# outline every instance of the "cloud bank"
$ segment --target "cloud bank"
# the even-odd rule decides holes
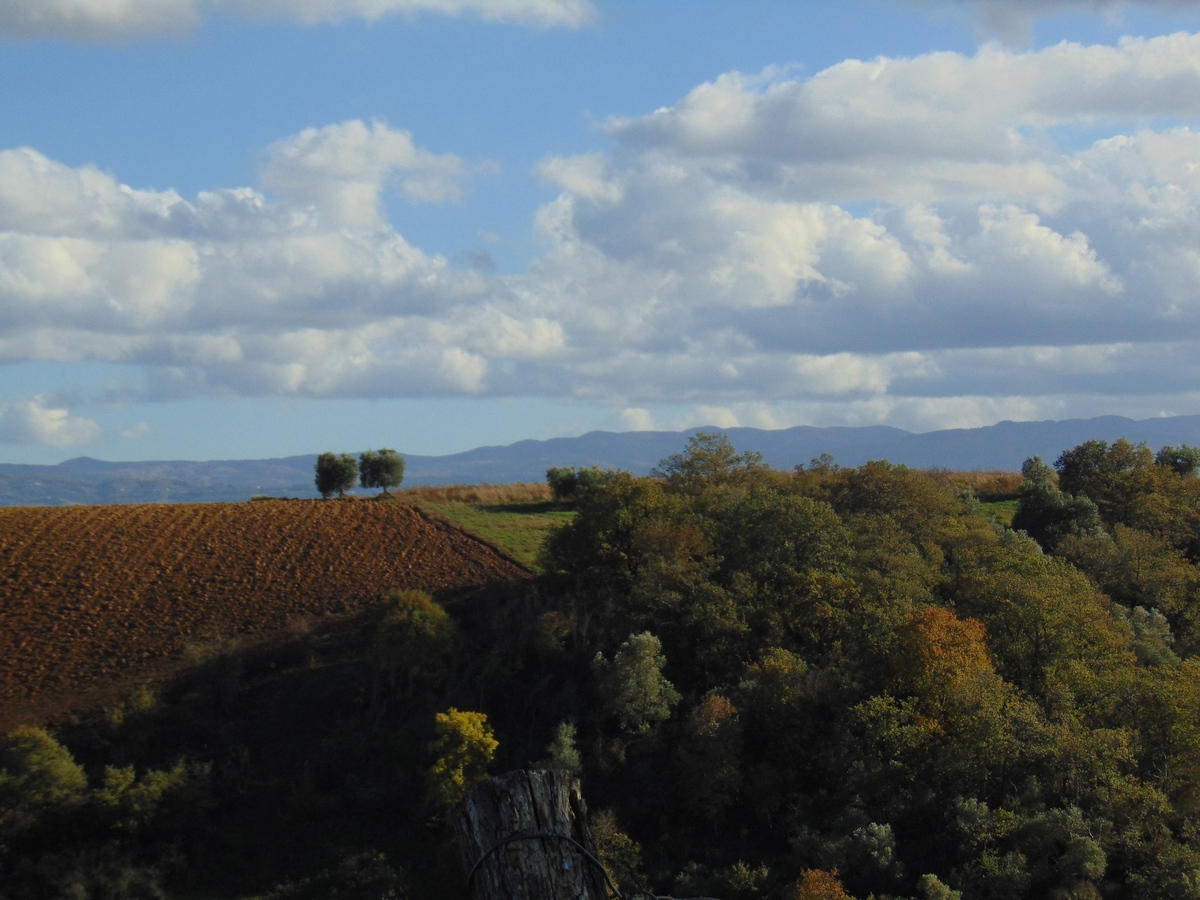
[[[0,38],[17,39],[57,38],[83,43],[125,40],[179,34],[198,26],[205,19],[217,13],[248,19],[273,19],[307,25],[351,19],[376,20],[397,14],[412,17],[423,15],[471,16],[487,21],[508,22],[539,27],[579,27],[591,21],[595,13],[589,0],[8,0],[0,6]]]
[[[731,73],[696,88],[670,108],[605,123],[613,152],[544,159],[536,174],[559,191],[532,224],[544,250],[524,274],[507,276],[461,270],[407,242],[388,222],[380,199],[391,190],[415,202],[442,202],[464,191],[474,169],[457,156],[424,150],[408,132],[355,120],[293,135],[268,148],[261,185],[181,197],[171,192],[139,191],[96,169],[64,166],[27,147],[0,152],[0,362],[94,360],[134,367],[145,380],[108,389],[107,402],[217,395],[288,397],[402,397],[463,396],[576,398],[609,407],[626,425],[676,425],[675,414],[726,425],[863,424],[882,421],[919,429],[1112,412],[1140,415],[1194,412],[1200,389],[1200,179],[1200,36],[1182,34],[1102,46],[1066,44],[1024,54],[987,46],[976,53],[845,62],[805,79]],[[1107,136],[1079,144],[1079,127]]]
[[[275,20],[307,25],[357,19],[372,21],[395,15],[414,17],[424,15],[468,16],[487,21],[506,22],[537,27],[581,27],[595,21],[597,14],[593,0],[8,0],[0,6],[0,39],[19,40],[54,38],[83,43],[120,41],[175,35],[187,32],[217,13],[252,20]],[[1195,10],[1200,4],[1195,0],[945,0],[939,4],[969,8],[984,26],[985,33],[1011,40],[1025,39],[1037,18],[1078,10],[1111,16],[1131,7],[1168,13]],[[938,0],[899,0],[919,6],[938,6]]]
[[[1010,43],[1019,43],[1028,41],[1037,20],[1050,16],[1082,11],[1118,20],[1125,10],[1140,10],[1168,14],[1194,11],[1200,7],[1198,0],[943,0],[909,0],[910,4],[922,7],[950,6],[968,9],[980,24],[984,38],[998,38]]]

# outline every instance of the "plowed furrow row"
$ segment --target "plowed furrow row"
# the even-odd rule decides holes
[[[481,543],[400,503],[294,501],[229,504],[0,509],[0,730],[38,706],[68,708],[72,700],[113,679],[133,677],[180,658],[186,644],[242,634],[267,634],[300,617],[320,617],[355,612],[399,587],[441,591],[522,578],[528,574]]]

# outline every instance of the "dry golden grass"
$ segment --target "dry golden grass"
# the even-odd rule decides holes
[[[946,482],[960,489],[969,489],[981,500],[997,500],[1012,499],[1016,497],[1022,478],[1021,473],[998,470],[972,470],[970,471],[946,471],[938,473]]]
[[[485,507],[545,503],[553,499],[548,483],[540,482],[531,483],[417,486],[397,491],[396,496],[410,502],[434,504],[460,504]],[[934,474],[945,483],[960,489],[970,489],[982,500],[1010,499],[1016,496],[1022,477],[1020,472],[999,470],[972,470],[966,471],[934,470]]]
[[[519,504],[542,503],[552,500],[550,488],[545,482],[530,483],[465,485],[418,486],[401,490],[396,494],[407,501],[440,504],[453,503],[483,506],[501,506]]]

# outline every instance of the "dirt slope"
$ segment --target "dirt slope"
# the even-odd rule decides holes
[[[183,657],[185,648],[237,635],[262,635],[363,610],[396,588],[419,588],[439,592],[525,578],[529,574],[482,542],[403,503],[361,501],[266,501],[253,503],[0,509],[0,730],[34,715],[71,708],[107,683],[127,682],[169,667]]]

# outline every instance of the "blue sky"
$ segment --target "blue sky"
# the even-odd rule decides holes
[[[108,459],[251,458],[384,446],[426,455],[598,429],[890,424],[916,431],[1114,413],[1138,418],[1200,412],[1200,2],[1048,0],[769,2],[548,0],[9,0],[0,10],[0,322],[0,462],[51,463],[82,454]]]

